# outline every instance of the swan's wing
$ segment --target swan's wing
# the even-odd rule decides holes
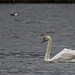
[[[51,61],[60,62],[73,62],[71,61],[75,62],[75,50],[67,49],[65,49],[63,50],[52,58]]]

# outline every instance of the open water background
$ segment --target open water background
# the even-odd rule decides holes
[[[64,48],[68,48],[75,49],[75,4],[0,4],[0,75],[75,75],[75,63],[48,63],[44,61],[45,52],[47,43],[41,44],[42,39],[45,35],[49,35],[52,37],[53,41],[52,47],[51,56],[52,57],[56,54],[60,52]],[[20,14],[17,16],[10,16],[10,12],[11,14],[12,12],[16,12]]]

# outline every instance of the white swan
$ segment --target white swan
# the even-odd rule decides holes
[[[75,62],[75,50],[68,49],[64,48],[61,52],[57,54],[52,58],[50,60],[50,55],[52,43],[52,40],[50,36],[45,36],[45,39],[44,37],[42,43],[46,41],[48,41],[47,50],[46,49],[45,59],[44,57],[45,61],[54,62]]]

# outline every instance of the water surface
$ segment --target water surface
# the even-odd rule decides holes
[[[49,35],[52,37],[53,41],[52,49],[51,53],[51,57],[52,57],[59,52],[64,48],[68,48],[75,49],[75,4],[0,4],[0,75],[75,75],[75,63],[51,63],[51,64],[44,61],[44,57],[47,43],[41,44],[42,39],[45,35]],[[12,12],[16,12],[20,14],[17,16],[10,16],[10,12],[11,14]]]

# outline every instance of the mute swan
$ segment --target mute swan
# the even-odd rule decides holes
[[[45,39],[44,37],[42,43],[46,41],[48,41],[47,49],[46,52],[44,60],[46,61],[53,62],[73,62],[74,64],[75,60],[75,50],[68,49],[64,48],[61,52],[57,54],[52,58],[50,60],[50,55],[52,43],[52,40],[50,36],[45,36]]]

